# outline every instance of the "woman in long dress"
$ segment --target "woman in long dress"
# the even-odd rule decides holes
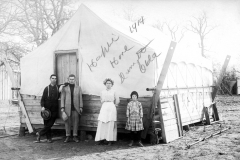
[[[117,107],[119,102],[119,98],[116,93],[113,89],[111,89],[114,83],[114,81],[109,78],[107,78],[104,82],[105,87],[106,85],[106,89],[102,91],[101,96],[101,101],[102,105],[98,119],[98,125],[96,135],[94,140],[99,142],[96,144],[102,144],[104,140],[108,141],[108,145],[111,145],[111,141],[116,141],[117,139],[117,114],[116,107]]]

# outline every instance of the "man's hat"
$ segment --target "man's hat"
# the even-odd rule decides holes
[[[41,111],[41,117],[45,120],[49,120],[51,118],[51,114],[50,110],[45,108],[45,110]]]

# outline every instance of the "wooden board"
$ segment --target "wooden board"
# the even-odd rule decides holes
[[[167,143],[179,138],[180,137],[183,135],[182,122],[180,110],[178,104],[179,106],[177,95],[174,95],[174,96],[163,100],[163,102],[161,98],[161,103],[158,104],[158,109],[161,116],[160,115],[160,119],[161,125],[163,142]]]

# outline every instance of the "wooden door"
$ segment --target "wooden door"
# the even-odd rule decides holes
[[[68,82],[68,78],[70,74],[74,74],[76,77],[76,85],[79,85],[78,67],[78,62],[77,58],[76,53],[63,53],[59,54],[56,54],[56,72],[58,80],[58,84],[62,84],[66,82]]]

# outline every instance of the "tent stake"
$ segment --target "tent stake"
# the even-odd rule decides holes
[[[203,137],[205,138],[200,138],[198,141],[191,144],[187,144],[187,149],[188,149],[192,146],[200,142],[210,138],[214,136],[222,133],[223,132],[229,130],[227,129],[231,129],[231,127],[226,128],[224,129],[209,135],[210,136]]]

